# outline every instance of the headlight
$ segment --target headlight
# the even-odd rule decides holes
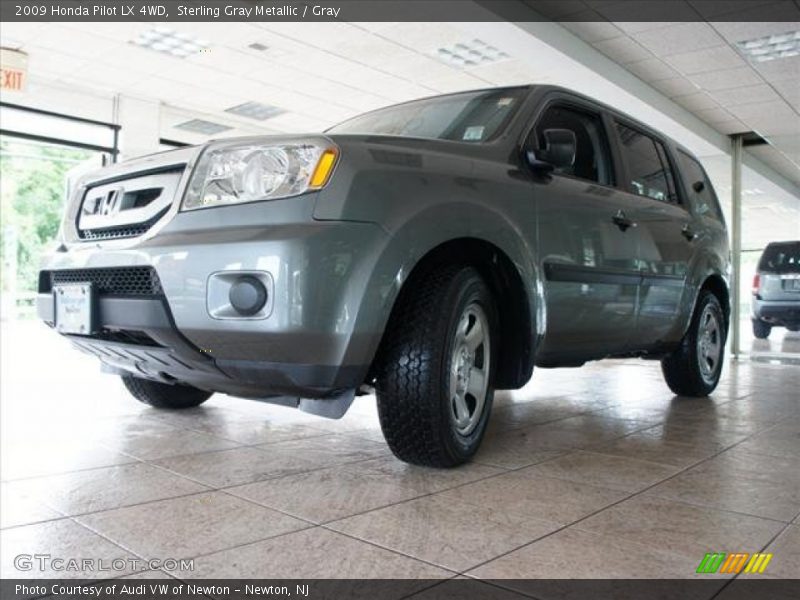
[[[251,141],[230,143],[209,148],[202,155],[185,195],[182,206],[184,210],[296,196],[305,192],[323,187],[329,178],[337,157],[337,148],[320,140],[278,144],[259,144]]]

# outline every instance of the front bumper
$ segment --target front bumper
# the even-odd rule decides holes
[[[99,332],[92,336],[68,336],[78,348],[93,355],[113,369],[165,381],[181,381],[204,389],[251,397],[289,395],[316,398],[333,396],[363,384],[381,334],[364,299],[373,265],[385,242],[384,230],[372,224],[310,221],[265,226],[262,203],[178,214],[156,237],[125,249],[88,244],[52,254],[43,268],[48,271],[152,266],[160,282],[160,295],[148,297],[100,296],[98,300]],[[256,271],[269,273],[274,283],[271,313],[264,319],[214,318],[208,308],[208,281],[212,274],[230,271]],[[52,324],[55,318],[51,290],[41,287],[37,305],[40,318]],[[314,198],[293,199],[295,212],[305,204],[309,214]]]

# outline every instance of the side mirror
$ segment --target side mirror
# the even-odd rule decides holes
[[[572,166],[575,160],[577,143],[575,133],[567,129],[547,129],[543,131],[544,148],[535,151],[530,150],[526,153],[527,159],[531,167],[537,170],[551,171],[555,169],[566,168]]]

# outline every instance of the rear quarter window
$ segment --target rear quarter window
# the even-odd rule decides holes
[[[689,201],[696,214],[708,216],[718,221],[723,222],[723,215],[713,187],[705,171],[697,159],[678,149],[678,160]]]

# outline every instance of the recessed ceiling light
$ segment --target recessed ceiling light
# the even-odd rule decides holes
[[[447,64],[461,68],[470,68],[510,58],[508,54],[478,39],[474,39],[469,42],[462,42],[446,47],[440,47],[436,53],[436,57],[441,61]]]
[[[200,119],[193,119],[174,126],[175,128],[183,130],[207,135],[211,135],[232,129],[232,127]]]
[[[182,58],[205,51],[209,47],[209,42],[184,33],[177,32],[167,27],[160,26],[142,33],[130,43],[176,57]]]
[[[740,52],[753,62],[765,62],[781,58],[800,56],[800,31],[793,31],[739,42],[735,43]]]
[[[286,112],[284,109],[277,107],[253,101],[242,104],[224,110],[230,113],[249,118],[262,121],[275,117]]]

